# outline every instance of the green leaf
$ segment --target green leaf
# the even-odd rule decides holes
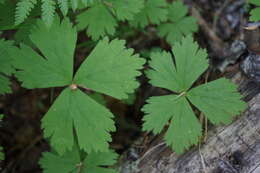
[[[109,152],[105,152],[101,153],[95,152],[89,154],[86,158],[84,162],[84,165],[86,165],[86,167],[87,168],[83,169],[83,173],[116,173],[118,172],[111,168],[107,168],[104,166],[107,166],[112,165],[116,163],[117,155],[118,154],[116,154],[110,150]]]
[[[176,69],[175,69],[172,57],[170,53],[164,52],[155,52],[151,54],[151,61],[149,61],[149,63],[150,67],[154,70],[150,70],[146,72],[147,77],[151,80],[148,82],[155,86],[171,90],[180,90],[180,86],[179,85],[176,81],[178,80],[177,75]]]
[[[256,21],[256,22],[260,20],[260,8],[256,8],[250,11],[250,21]]]
[[[239,112],[244,110],[246,106],[245,103],[240,100],[241,99],[241,95],[236,91],[236,86],[232,83],[226,79],[222,78],[206,84],[202,85],[190,90],[187,95],[192,104],[194,104],[199,110],[203,112],[208,119],[214,124],[224,123],[226,124],[231,122],[231,118],[236,115],[240,113]]]
[[[108,143],[111,139],[109,132],[115,130],[114,123],[112,119],[114,115],[108,110],[83,93],[79,90],[74,91],[67,88],[61,94],[55,101],[42,120],[42,126],[44,130],[45,137],[51,137],[51,145],[56,149],[59,154],[63,154],[67,150],[71,150],[73,146],[74,142],[73,135],[73,127],[75,127],[75,131],[77,135],[80,148],[87,152],[96,151],[106,151],[108,147]]]
[[[15,10],[16,4],[14,2],[10,1],[6,1],[5,3],[1,4],[0,5],[0,30],[10,30],[15,28],[17,26],[13,25],[15,24]]]
[[[71,2],[71,6],[74,12],[77,8],[78,6],[78,0],[70,0]]]
[[[49,30],[42,21],[38,21],[38,25],[34,28],[30,37],[35,46],[39,48],[44,57],[41,56],[28,46],[22,44],[20,47],[20,50],[11,52],[15,58],[14,64],[17,69],[21,70],[16,72],[16,76],[19,80],[23,82],[22,86],[29,88],[44,88],[62,86],[68,85],[72,82],[73,68],[73,57],[77,35],[76,36],[76,31],[72,26],[69,20],[65,20],[60,24],[57,18],[56,21]]]
[[[31,33],[31,29],[34,27],[36,23],[36,19],[29,19],[31,20],[27,20],[22,24],[20,25],[17,31],[14,36],[14,37],[16,44],[24,43],[25,44],[31,46],[33,46],[33,44],[29,37],[30,33]]]
[[[201,135],[201,130],[202,132],[201,126],[194,113],[186,98],[182,97],[178,100],[178,102],[174,108],[175,112],[175,116],[172,119],[169,127],[165,135],[165,139],[167,144],[173,148],[174,148],[176,153],[180,153],[184,152],[184,150],[189,148],[192,144],[196,145],[197,144]]]
[[[11,93],[11,89],[10,86],[11,84],[8,78],[0,74],[0,95],[3,94],[7,93]]]
[[[181,43],[176,43],[173,49],[174,54],[175,58],[175,66],[172,59],[170,53],[152,53],[151,58],[150,65],[153,70],[147,71],[147,75],[152,85],[160,87],[179,92],[184,91],[190,88],[195,81],[206,69],[208,65],[206,57],[207,57],[206,51],[199,49],[197,44],[193,41],[191,36],[187,36],[187,37],[183,39]],[[189,70],[193,69],[192,74]]]
[[[166,143],[174,149],[177,153],[181,153],[190,146],[197,143],[202,131],[201,127],[191,107],[190,102],[206,115],[206,116],[212,123],[216,124],[221,122],[225,123],[230,122],[232,116],[236,115],[245,108],[245,103],[242,103],[240,94],[236,90],[235,85],[224,79],[220,79],[197,87],[193,89],[189,89],[193,84],[206,69],[208,64],[206,59],[207,55],[205,51],[199,49],[197,44],[194,43],[191,36],[187,36],[186,38],[183,38],[181,43],[176,43],[173,50],[175,61],[173,62],[171,54],[164,52],[152,54],[149,64],[152,69],[148,70],[147,75],[152,85],[168,89],[178,94],[177,95],[173,94],[169,95],[152,97],[147,101],[148,103],[141,109],[145,112],[143,130],[153,131],[155,133],[160,133],[169,122],[169,127],[165,135]]]
[[[177,41],[179,41],[183,38],[182,37],[194,32],[197,31],[198,27],[195,18],[191,16],[190,17],[186,17],[188,10],[186,6],[180,1],[176,1],[178,2],[173,2],[169,9],[169,15],[168,13],[169,22],[165,23],[160,25],[158,29],[159,31],[159,36],[162,37],[166,37],[167,42],[171,43],[169,44],[173,44]]]
[[[95,2],[97,3],[92,4],[90,8],[79,15],[77,17],[78,29],[81,30],[87,28],[87,33],[93,40],[97,40],[107,34],[112,35],[115,33],[115,28],[117,25],[117,23],[115,19],[104,4],[100,2]]]
[[[135,14],[139,13],[142,9],[144,6],[144,1],[142,0],[119,0],[121,1],[115,0],[108,0],[110,1],[107,1],[111,3],[111,7],[113,10],[118,20],[122,20],[123,21],[128,20],[132,20]]]
[[[66,16],[68,12],[69,5],[68,4],[68,0],[58,0],[58,4],[60,9],[61,9],[63,15]]]
[[[9,80],[6,76],[6,75],[10,76],[14,71],[14,68],[12,67],[13,61],[12,57],[9,52],[13,50],[14,50],[18,49],[12,45],[14,43],[10,41],[8,41],[0,40],[0,77],[0,96],[1,94],[10,93],[11,91],[10,84],[11,84]]]
[[[258,0],[249,0],[249,3],[259,6],[260,6],[260,1]]]
[[[199,138],[198,138],[201,134],[202,129],[200,124],[196,118],[188,102],[184,96],[172,95],[168,95],[166,96],[158,96],[149,98],[148,103],[144,106],[142,110],[147,114],[144,118],[145,123],[143,125],[143,130],[153,131],[155,134],[160,133],[165,125],[170,121],[170,125],[165,135],[166,143],[170,146],[175,149],[176,153],[182,153],[186,149],[193,144],[197,144]]]
[[[37,0],[20,0],[17,4],[15,18],[15,24],[17,25],[23,22],[28,16],[31,10],[33,9],[37,2]]]
[[[41,0],[42,2],[42,7],[41,5],[42,11],[42,19],[45,23],[47,27],[50,27],[52,25],[54,18],[55,8],[55,4],[56,4],[54,0]]]
[[[57,171],[63,173],[77,173],[77,165],[80,165],[81,161],[80,160],[79,152],[75,149],[74,150],[67,152],[63,155],[61,156],[51,152],[44,152],[42,157],[39,162],[40,165],[43,170],[43,173],[57,173]]]
[[[117,154],[111,151],[107,152],[99,152],[95,153],[95,152],[88,154],[81,162],[79,155],[79,151],[78,151],[75,146],[72,151],[67,152],[62,156],[55,154],[57,153],[51,152],[45,152],[42,157],[40,161],[40,164],[44,171],[42,172],[47,173],[56,173],[57,171],[65,173],[79,173],[77,172],[84,173],[116,173],[115,169],[109,168],[105,168],[116,163],[117,155]]]
[[[107,94],[113,97],[120,99],[128,98],[128,93],[133,93],[135,88],[139,87],[139,83],[134,79],[141,74],[138,70],[141,69],[144,63],[144,59],[139,58],[139,56],[133,54],[133,49],[126,49],[124,45],[126,41],[118,40],[114,40],[110,42],[106,38],[101,41],[98,44],[85,61],[81,66],[75,76],[74,82],[81,86],[92,89],[101,93]]]
[[[166,10],[167,2],[166,4],[165,0],[146,0],[144,6],[144,7],[140,12],[136,14],[134,18],[131,22],[131,25],[138,27],[138,26],[143,28],[149,24],[159,24],[162,22],[167,20],[167,8]]]
[[[87,152],[94,151],[106,151],[108,148],[108,144],[111,140],[110,132],[115,130],[112,113],[88,96],[82,93],[77,87],[90,88],[118,98],[124,98],[129,92],[133,92],[139,83],[134,79],[141,74],[137,70],[142,68],[144,60],[133,54],[133,49],[125,49],[124,45],[124,41],[114,40],[109,43],[108,39],[101,40],[87,59],[80,67],[74,79],[73,78],[73,57],[76,41],[76,31],[67,18],[62,23],[56,18],[50,29],[42,21],[38,21],[37,26],[32,30],[31,39],[37,49],[38,53],[28,46],[21,44],[19,48],[13,49],[8,52],[14,60],[13,64],[18,70],[15,75],[21,81],[23,86],[27,88],[37,88],[60,87],[65,86],[67,87],[56,100],[42,120],[42,126],[44,129],[44,136],[50,138],[50,143],[60,155],[69,150],[71,150],[76,138],[80,148]],[[108,88],[113,86],[115,89]]]

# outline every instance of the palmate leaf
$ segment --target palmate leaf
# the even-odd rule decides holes
[[[159,31],[159,35],[162,37],[166,37],[167,42],[171,43],[169,44],[173,44],[177,41],[180,41],[183,36],[187,35],[196,31],[197,31],[198,27],[196,21],[197,20],[193,17],[192,16],[186,17],[188,10],[186,6],[180,1],[175,1],[169,8],[168,13],[168,17],[169,21],[166,23],[161,24],[158,29]]]
[[[162,22],[167,20],[167,10],[166,8],[167,4],[165,0],[148,0],[146,1],[145,2],[144,7],[140,12],[136,14],[134,18],[130,23],[132,25],[136,27],[141,27],[143,28],[149,24],[159,24]]]
[[[166,124],[167,125],[169,121],[170,124],[164,138],[165,138],[167,144],[171,146],[177,153],[181,153],[190,146],[198,142],[198,138],[201,134],[201,127],[191,107],[190,102],[192,104],[205,114],[205,115],[213,124],[226,123],[230,122],[232,116],[234,116],[245,109],[245,103],[241,101],[241,95],[236,90],[236,86],[224,78],[190,89],[193,84],[196,80],[206,69],[208,65],[206,59],[207,55],[205,51],[198,48],[198,44],[194,43],[191,36],[187,36],[186,38],[183,38],[181,43],[176,43],[173,50],[175,59],[174,64],[171,54],[164,52],[152,54],[149,64],[152,69],[147,72],[147,75],[152,85],[170,90],[179,94],[173,94],[165,96],[158,96],[149,98],[146,105],[141,109],[145,112],[143,129],[156,133],[160,133]]]
[[[122,1],[115,0],[109,0],[107,1],[111,3],[111,8],[115,14],[118,20],[124,21],[127,20],[132,20],[135,14],[139,13],[142,9],[144,6],[144,1],[142,0],[120,0]]]
[[[94,152],[89,154],[82,160],[81,160],[79,155],[79,151],[74,147],[72,151],[67,152],[62,156],[58,155],[54,152],[45,152],[42,157],[40,161],[40,164],[43,169],[43,173],[56,173],[57,171],[65,173],[79,173],[77,172],[84,173],[115,173],[117,172],[113,169],[109,168],[104,168],[104,166],[108,166],[112,165],[116,163],[117,155],[117,154],[110,150],[111,151],[105,152]]]
[[[17,69],[23,69],[16,72],[16,77],[23,82],[21,86],[28,88],[44,88],[61,86],[65,86],[71,83],[72,79],[73,65],[73,56],[77,37],[75,28],[74,30],[68,19],[59,24],[58,19],[56,19],[56,22],[52,25],[51,29],[48,29],[43,22],[39,20],[37,26],[35,26],[30,36],[31,40],[40,50],[44,56],[43,58],[38,54],[31,48],[25,45],[21,44],[20,50],[13,51],[11,52],[15,58],[14,64]]]
[[[101,37],[105,36],[106,34],[113,35],[115,32],[115,28],[117,24],[116,20],[109,11],[107,7],[101,2],[95,2],[95,3],[91,5],[90,9],[89,9],[77,16],[78,29],[81,30],[87,28],[87,34],[92,37],[93,40],[97,40]]]
[[[64,154],[67,150],[71,150],[74,142],[74,131],[80,148],[87,152],[96,151],[106,151],[108,148],[108,142],[112,141],[109,132],[116,130],[112,120],[113,115],[104,107],[85,94],[80,91],[77,87],[89,88],[99,92],[105,94],[119,98],[126,98],[128,93],[133,92],[138,85],[135,79],[141,73],[137,71],[142,68],[144,61],[133,54],[133,50],[125,48],[124,41],[114,40],[109,43],[108,39],[101,40],[88,58],[83,63],[73,78],[73,57],[77,36],[77,32],[67,18],[61,24],[57,17],[50,29],[42,21],[38,21],[36,26],[32,31],[30,37],[36,48],[40,51],[41,55],[28,46],[22,44],[20,47],[10,51],[11,55],[14,59],[14,65],[18,70],[15,75],[22,83],[22,87],[31,88],[66,87],[57,98],[42,120],[42,127],[44,130],[44,136],[50,138],[50,143],[59,154]]]

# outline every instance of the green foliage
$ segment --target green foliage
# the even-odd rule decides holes
[[[13,45],[12,47],[13,42],[12,41],[8,41],[0,40],[0,63],[1,61],[0,66],[0,96],[1,94],[10,93],[11,91],[9,78],[8,80],[7,76],[10,76],[14,71],[13,66],[12,68],[12,64],[13,60],[12,57],[9,52],[11,52],[13,49]]]
[[[167,4],[165,0],[148,0],[146,1],[145,2],[144,7],[140,12],[135,15],[134,20],[131,21],[131,25],[138,27],[138,26],[143,28],[149,24],[159,24],[162,22],[167,20]]]
[[[115,130],[113,119],[113,114],[81,91],[76,87],[88,88],[114,97],[120,99],[127,98],[128,94],[133,92],[138,85],[138,81],[135,81],[135,77],[141,74],[138,70],[142,68],[144,60],[133,54],[133,50],[124,48],[125,41],[115,40],[109,42],[107,38],[99,42],[86,61],[85,60],[73,78],[73,56],[77,37],[75,27],[74,29],[68,19],[65,20],[60,24],[57,18],[51,28],[47,28],[42,21],[38,21],[37,26],[34,27],[30,36],[32,42],[43,54],[44,58],[27,45],[21,44],[19,49],[15,49],[9,52],[14,59],[14,66],[20,70],[16,72],[16,77],[21,81],[23,87],[30,88],[66,87],[55,101],[42,120],[42,125],[45,137],[50,138],[50,143],[59,154],[64,154],[67,150],[71,150],[74,142],[73,130],[75,127],[76,136],[80,148],[87,152],[96,151],[106,151],[108,148],[108,142],[112,141],[109,132]]]
[[[158,29],[159,31],[159,36],[164,37],[166,37],[167,42],[171,43],[169,44],[174,44],[174,42],[179,41],[180,41],[182,37],[194,32],[197,31],[198,27],[196,21],[196,19],[194,17],[190,16],[187,17],[188,8],[180,1],[176,1],[169,7],[168,12],[168,17],[169,21],[160,25]]]
[[[25,20],[29,15],[31,11],[35,6],[37,4],[37,0],[19,0],[19,1],[16,6],[15,19],[15,24],[18,25],[25,21]],[[41,0],[42,19],[48,27],[50,27],[54,19],[56,4],[56,0]],[[76,0],[57,0],[58,6],[62,12],[64,16],[66,16],[70,7],[75,11],[79,6],[78,7],[79,2],[83,3],[80,5],[84,5],[86,6],[91,3],[92,3],[93,0],[80,0],[82,1]]]
[[[200,124],[191,108],[191,104],[195,106],[214,124],[225,123],[230,123],[231,117],[237,114],[245,108],[245,103],[240,100],[241,96],[236,90],[235,85],[225,79],[221,79],[210,82],[191,89],[191,87],[200,75],[205,71],[208,66],[207,59],[207,51],[199,49],[197,44],[194,43],[191,36],[187,36],[186,38],[183,38],[181,43],[176,43],[173,50],[175,59],[175,64],[173,61],[171,54],[164,52],[152,54],[149,64],[152,69],[147,72],[147,75],[152,85],[173,91],[178,94],[172,94],[165,96],[160,96],[152,97],[147,101],[148,103],[141,109],[146,113],[144,120],[143,130],[153,131],[155,133],[160,133],[164,127],[169,121],[169,127],[165,135],[166,143],[172,147],[177,153],[181,153],[190,146],[197,143],[202,131]]]
[[[42,0],[42,19],[48,27],[50,27],[52,23],[54,18],[55,8],[55,1],[51,0]]]
[[[20,0],[17,4],[15,18],[15,24],[17,25],[23,22],[28,16],[31,10],[33,9],[37,2],[37,0]]]
[[[103,37],[108,34],[108,35],[112,35],[115,33],[115,29],[117,26],[117,21],[119,21],[132,20],[134,15],[135,14],[139,12],[143,6],[143,0],[123,0],[119,1],[115,0],[109,0],[105,2],[101,1],[97,1],[94,3],[90,5],[89,9],[86,10],[77,16],[78,29],[81,30],[87,28],[86,31],[88,35],[92,37],[93,40],[97,40],[102,37]]]
[[[259,21],[260,19],[260,7],[258,7],[250,11],[250,20],[253,21]],[[249,0],[249,3],[253,4],[257,6],[260,6],[260,1],[258,0]]]
[[[11,1],[7,1],[2,4],[0,2],[0,30],[7,30],[12,29],[14,28],[15,14],[15,3],[14,3]]]
[[[91,153],[87,155],[84,159],[80,159],[80,154],[78,150],[74,147],[72,151],[67,152],[62,156],[58,155],[54,152],[45,152],[42,157],[40,161],[40,166],[44,169],[43,173],[55,173],[58,171],[64,173],[116,173],[115,169],[110,168],[106,168],[103,166],[109,166],[115,164],[118,155],[111,151],[100,153],[102,152]]]

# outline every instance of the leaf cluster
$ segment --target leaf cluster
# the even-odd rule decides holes
[[[160,133],[167,124],[168,129],[164,137],[167,144],[173,148],[177,153],[181,153],[192,145],[197,144],[202,133],[202,128],[200,123],[196,117],[192,107],[196,107],[198,109],[214,124],[227,123],[231,123],[231,117],[239,114],[239,112],[245,109],[245,103],[240,100],[241,96],[236,90],[236,86],[226,79],[220,79],[192,88],[192,86],[198,78],[208,67],[207,59],[207,54],[205,50],[199,49],[197,43],[193,42],[191,35],[182,39],[182,42],[176,43],[172,51],[175,57],[174,62],[171,54],[166,52],[153,53],[151,56],[151,60],[149,63],[151,69],[147,71],[147,75],[152,85],[169,90],[177,94],[173,94],[161,96],[154,96],[148,99],[146,105],[141,109],[145,112],[143,130],[152,131],[156,134]]]

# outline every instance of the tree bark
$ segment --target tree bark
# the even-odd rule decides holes
[[[173,152],[164,144],[163,140],[160,140],[151,146],[135,161],[130,161],[128,160],[123,163],[121,167],[121,173],[260,173],[260,97],[258,84],[250,82],[240,71],[230,76],[233,82],[237,83],[241,92],[244,94],[246,100],[248,100],[248,109],[241,115],[236,118],[232,124],[224,126],[219,126],[211,129],[208,134],[208,137],[205,143],[195,147],[189,151],[182,155],[177,155]]]

